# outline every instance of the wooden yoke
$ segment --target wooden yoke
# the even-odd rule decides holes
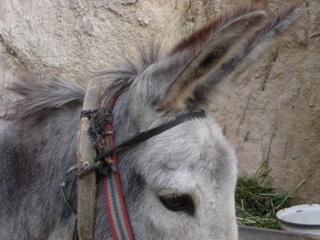
[[[78,196],[77,211],[77,229],[79,240],[92,240],[93,238],[95,219],[96,195],[96,173],[97,172],[93,171],[88,174],[84,176],[78,178],[77,192]],[[78,170],[83,169],[94,164],[94,160],[96,155],[96,151],[93,145],[91,138],[89,134],[90,120],[88,117],[82,117],[81,119],[79,132],[78,136],[77,161],[77,166]],[[84,101],[83,110],[92,110],[98,108],[98,99],[99,93],[102,88],[102,82],[99,80],[92,80],[88,85],[86,92]]]

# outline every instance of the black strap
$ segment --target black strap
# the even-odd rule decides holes
[[[147,131],[139,133],[137,136],[133,137],[130,139],[125,141],[116,147],[106,151],[99,153],[96,157],[95,161],[99,161],[100,159],[105,157],[107,156],[114,151],[120,148],[129,146],[137,144],[145,141],[157,135],[182,123],[190,120],[194,118],[202,118],[206,116],[205,112],[204,110],[200,110],[198,111],[190,112],[177,116],[176,119],[168,123],[164,124],[160,126]]]

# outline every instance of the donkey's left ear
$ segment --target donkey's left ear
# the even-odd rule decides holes
[[[258,8],[252,7],[238,10],[232,14],[219,18],[182,41],[177,45],[169,55],[156,64],[153,76],[156,78],[165,78],[165,82],[162,81],[158,84],[164,84],[158,89],[158,96],[155,102],[157,109],[167,112],[177,109],[207,105],[214,94],[215,90],[220,82],[231,77],[234,78],[255,61],[261,55],[257,54],[264,50],[266,44],[260,44],[268,39],[272,39],[283,32],[294,23],[300,14],[296,6],[292,5],[272,18],[268,20],[266,13]],[[255,54],[251,54],[258,45],[259,47]]]

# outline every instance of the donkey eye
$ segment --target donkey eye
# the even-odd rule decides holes
[[[162,204],[168,209],[172,211],[181,211],[186,213],[190,215],[194,215],[195,209],[194,203],[190,195],[166,195],[164,196],[160,196],[159,198]]]

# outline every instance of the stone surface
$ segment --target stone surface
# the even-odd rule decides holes
[[[241,6],[245,3],[264,3],[270,13],[277,11],[278,7],[285,4],[280,0],[248,0],[244,1],[234,0],[161,0],[157,1],[147,0],[60,0],[18,1],[1,0],[0,9],[0,115],[5,115],[4,106],[8,106],[14,96],[4,92],[3,87],[28,69],[38,73],[57,74],[85,85],[99,71],[115,67],[121,57],[137,58],[137,45],[147,46],[151,39],[163,39],[164,52],[180,39],[213,18],[223,10]],[[320,202],[320,196],[320,79],[320,2],[316,0],[305,0],[303,4],[304,14],[294,30],[275,46],[254,66],[242,76],[233,94],[226,105],[212,110],[214,114],[223,128],[226,136],[237,150],[240,170],[253,173],[263,162],[268,163],[271,169],[270,173],[278,187],[290,191],[302,181],[306,179],[295,194],[298,202]]]

